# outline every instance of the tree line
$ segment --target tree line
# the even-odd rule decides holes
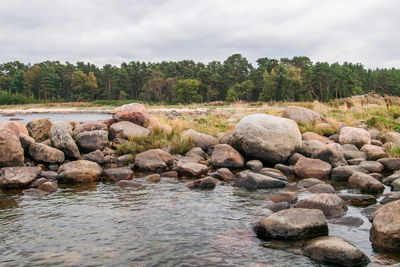
[[[379,94],[400,95],[400,69],[390,68],[366,69],[362,64],[318,62],[314,63],[307,57],[282,58],[278,60],[264,57],[257,60],[257,66],[253,66],[246,58],[239,54],[234,54],[222,62],[213,61],[206,64],[190,60],[176,61],[164,61],[157,63],[133,61],[116,66],[108,64],[100,67],[90,63],[78,62],[74,64],[55,61],[46,61],[31,65],[16,61],[0,64],[0,104],[16,104],[22,102],[72,101],[115,100],[136,99],[146,101],[156,101],[185,103],[193,102],[230,101],[310,101],[314,100],[325,101],[373,92]]]

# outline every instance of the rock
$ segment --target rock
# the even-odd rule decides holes
[[[297,177],[302,178],[311,178],[324,179],[328,179],[332,168],[330,164],[318,159],[300,158],[294,167],[294,172]]]
[[[383,175],[379,173],[369,173],[369,175],[376,179],[380,181],[383,180]]]
[[[396,132],[388,132],[384,134],[383,134],[382,138],[381,138],[384,143],[400,143],[400,133]]]
[[[5,167],[1,169],[0,178],[0,188],[11,189],[28,187],[30,183],[32,183],[39,175],[41,171],[41,167]]]
[[[330,136],[329,137],[328,139],[334,142],[339,143],[339,134],[334,134]]]
[[[367,173],[369,172],[360,166],[355,165],[351,165],[349,166],[342,166],[334,168],[331,173],[331,180],[336,181],[347,181],[353,173],[358,172]]]
[[[348,159],[347,161],[349,165],[359,165],[362,161],[366,161],[365,160],[364,158],[358,158],[356,159]]]
[[[363,215],[371,222],[373,221],[375,214],[375,213],[382,205],[378,203],[376,204],[374,204],[367,207],[362,210],[361,213]]]
[[[30,136],[35,139],[36,142],[40,142],[45,140],[49,138],[50,136],[50,131],[52,124],[48,119],[42,119],[38,118],[33,120],[29,122],[28,123],[26,127],[28,131]]]
[[[364,223],[363,219],[359,218],[360,217],[346,216],[348,217],[344,217],[332,220],[331,222],[332,224],[348,226],[354,227],[358,227],[362,225]]]
[[[150,134],[150,130],[147,129],[128,121],[120,121],[122,122],[115,123],[110,126],[110,132],[109,130],[110,139],[119,138],[124,139],[128,139],[132,137],[142,136],[146,136]]]
[[[310,157],[317,151],[319,151],[323,146],[324,148],[325,144],[317,140],[303,140],[302,143],[301,150],[300,148],[300,153],[305,156]]]
[[[384,198],[379,202],[383,205],[389,203],[393,201],[400,200],[400,192],[391,192],[389,193],[384,195]]]
[[[184,176],[193,177],[201,177],[201,175],[203,175],[207,174],[209,168],[206,166],[202,164],[190,162],[188,162],[183,159],[177,162],[176,165],[178,173],[179,173]]]
[[[303,107],[291,106],[287,106],[283,112],[282,117],[287,118],[293,120],[297,122],[308,123],[322,122],[326,122],[326,119],[317,112],[307,109]]]
[[[127,104],[117,108],[113,110],[113,116],[112,114],[113,119],[119,122],[123,121],[127,121],[143,127],[147,127],[149,125],[150,121],[150,117],[148,112],[144,105],[137,103],[130,103],[132,104]]]
[[[58,170],[58,180],[62,183],[86,183],[98,181],[101,177],[102,173],[102,169],[97,163],[89,161],[83,160],[79,160],[75,161],[69,162],[60,166]]]
[[[363,193],[367,193],[378,194],[383,192],[385,188],[383,184],[374,178],[367,174],[359,172],[354,172],[348,181],[350,185],[354,188],[358,189]]]
[[[174,163],[174,160],[172,156],[168,153],[160,149],[152,149],[147,151],[137,154],[135,158],[135,166],[142,170],[146,171],[157,172],[162,172],[166,170],[171,167]]]
[[[272,163],[283,163],[288,159],[290,155],[301,147],[301,134],[296,123],[294,121],[287,119],[264,114],[255,114],[244,117],[236,126],[232,138],[232,146],[249,158],[253,158]]]
[[[219,142],[217,141],[219,140],[214,137],[203,133],[199,133],[192,129],[190,129],[184,131],[184,134],[193,138],[196,147],[200,147],[202,150],[207,151],[207,149],[218,144]]]
[[[371,140],[371,145],[379,146],[383,146],[383,143],[381,141],[377,140]]]
[[[267,208],[274,212],[277,212],[283,210],[288,209],[290,208],[290,204],[287,202],[282,202],[276,203],[272,202],[268,204],[267,203],[266,208]]]
[[[96,130],[92,131],[86,131],[79,133],[76,137],[76,142],[80,150],[81,151],[86,153],[91,152],[97,150],[102,150],[106,146],[109,144],[108,137],[108,131],[100,130]]]
[[[178,178],[178,172],[176,171],[169,171],[167,172],[161,173],[161,177],[176,178]]]
[[[214,173],[211,173],[210,176],[211,176],[218,179],[228,182],[232,181],[234,176],[230,170],[226,168],[219,168],[221,169],[217,169]]]
[[[38,186],[38,189],[45,191],[50,193],[55,192],[58,190],[58,184],[54,182],[49,181],[44,183],[43,183]]]
[[[99,150],[97,150],[83,156],[82,159],[85,160],[96,162],[96,163],[101,164],[106,163],[106,160],[103,152]]]
[[[87,122],[89,123],[78,124],[73,131],[72,135],[75,139],[80,133],[86,132],[97,131],[99,131],[99,130],[108,132],[108,128],[107,125],[101,122]]]
[[[374,204],[377,202],[374,196],[369,195],[365,194],[361,194],[345,193],[341,193],[337,195],[339,197],[345,201],[345,203],[354,206],[366,206]]]
[[[288,164],[291,165],[295,165],[300,158],[304,158],[305,156],[299,153],[296,153],[292,154],[288,160]]]
[[[244,166],[244,160],[241,154],[232,147],[230,145],[224,144],[220,144],[216,145],[211,156],[211,161],[214,166],[219,167],[236,168],[240,168]]]
[[[104,170],[104,180],[107,181],[112,181],[129,180],[133,178],[133,171],[128,167],[123,167],[119,168],[113,168]]]
[[[135,188],[144,186],[142,184],[142,183],[136,181],[128,180],[121,180],[119,181],[118,181],[116,185],[122,187],[133,187]]]
[[[257,224],[254,229],[258,237],[265,239],[275,238],[276,239],[300,239],[324,235],[328,235],[328,227],[325,216],[321,210],[315,209],[302,209],[286,209],[273,214],[267,217]]]
[[[22,146],[24,150],[27,149],[29,149],[29,146],[34,143],[35,143],[35,140],[31,137],[27,135],[23,134],[20,134],[20,135],[19,139]]]
[[[239,181],[238,183],[239,187],[243,187],[249,190],[263,189],[274,188],[278,188],[287,186],[287,183],[284,181],[260,174],[249,171],[243,171],[238,175]]]
[[[385,170],[392,171],[396,171],[400,170],[400,158],[381,158],[377,161],[383,165]]]
[[[359,149],[357,148],[358,147],[352,144],[342,144],[342,150],[345,151],[359,151]]]
[[[360,162],[359,166],[368,171],[371,172],[379,173],[379,172],[383,171],[384,167],[382,164],[376,161],[362,161],[364,162]]]
[[[20,122],[12,121],[3,121],[5,122],[0,122],[0,130],[7,129],[14,133],[17,138],[19,138],[21,134],[28,136],[29,136],[29,133],[25,125]]]
[[[65,156],[70,157],[76,159],[80,157],[79,149],[78,148],[75,142],[71,136],[72,130],[72,126],[67,122],[56,122],[51,126],[50,133],[50,137],[52,146],[64,152]]]
[[[255,172],[256,172],[260,171],[263,167],[263,165],[261,161],[257,160],[250,160],[245,163],[245,166],[249,169]]]
[[[45,139],[47,140],[41,142],[39,143],[47,146],[52,147],[52,144],[50,139]]]
[[[64,161],[65,157],[63,152],[55,148],[51,147],[38,143],[34,143],[30,145],[29,150],[29,154],[33,157],[35,161],[39,162],[48,163],[61,163]]]
[[[320,150],[314,152],[312,155],[313,158],[320,159],[331,164],[333,168],[347,165],[341,146],[339,144],[333,143],[334,144],[329,144],[325,145],[319,149]]]
[[[145,177],[144,178],[146,182],[155,183],[157,183],[161,181],[161,176],[158,174],[153,174],[149,175]]]
[[[271,168],[264,168],[259,171],[260,174],[273,178],[284,181],[287,181],[287,177],[282,174],[282,173],[271,170],[269,169]]]
[[[396,200],[398,201],[393,201],[381,207],[376,211],[370,231],[370,238],[373,244],[379,247],[388,250],[400,252],[400,200]]]
[[[233,136],[233,131],[228,131],[230,132],[220,133],[218,134],[217,137],[220,144],[231,144],[232,134]]]
[[[187,187],[191,189],[214,189],[219,181],[217,179],[210,177],[205,177],[200,179],[199,179],[188,184]]]
[[[299,201],[298,203],[293,206],[296,208],[315,209],[319,209],[323,212],[325,216],[329,218],[336,217],[342,217],[347,210],[347,206],[341,198],[334,194],[325,193],[321,193]]]
[[[290,175],[288,176],[294,175],[293,167],[291,166],[287,166],[283,164],[277,164],[273,167],[276,169],[280,171],[286,175]]]
[[[325,182],[315,178],[306,178],[308,179],[304,179],[299,182],[298,182],[296,186],[299,188],[308,188],[318,184],[325,184]]]
[[[49,179],[47,179],[43,177],[39,178],[32,182],[29,187],[32,188],[37,188],[42,184],[49,181],[47,180]]]
[[[400,179],[395,179],[397,180],[394,180],[391,184],[392,191],[400,191]]]
[[[307,192],[308,191],[315,194],[324,193],[335,193],[335,190],[332,185],[328,184],[317,184],[307,188]]]
[[[400,171],[396,171],[396,172],[389,176],[383,179],[383,184],[388,185],[389,185],[395,180],[400,178]]]
[[[130,154],[120,155],[116,160],[116,163],[124,165],[126,165],[133,162],[134,159],[132,155]]]
[[[49,192],[35,188],[28,188],[30,189],[26,189],[22,191],[22,194],[27,196],[36,197],[40,197],[45,196],[49,194]]]
[[[338,237],[321,237],[312,240],[307,244],[303,250],[303,254],[308,257],[314,260],[324,262],[337,264],[343,266],[355,266],[364,265],[370,262],[368,258],[361,250],[349,243],[343,239]]]
[[[325,137],[313,132],[306,132],[302,134],[302,137],[303,141],[310,140],[316,140],[321,142],[325,144],[327,144],[333,142],[326,137]]]
[[[369,133],[365,130],[360,128],[350,127],[343,127],[340,132],[339,137],[339,142],[342,144],[352,144],[358,147],[361,147],[366,144],[370,144],[371,142],[371,137]]]
[[[205,152],[199,147],[194,147],[188,151],[185,155],[187,157],[195,157],[202,160],[205,160],[207,156]]]
[[[20,138],[15,136],[10,130],[4,129],[0,131],[0,167],[17,166],[22,166],[24,161],[24,151],[20,142]]]
[[[41,171],[40,174],[40,176],[45,178],[51,181],[57,181],[58,176],[57,172],[53,171]]]
[[[292,203],[296,202],[298,198],[297,199],[297,195],[293,192],[287,191],[282,191],[284,192],[280,192],[275,195],[268,198],[268,200],[269,200],[275,203],[283,202]]]
[[[386,156],[386,154],[382,147],[371,145],[364,145],[361,149],[361,151],[365,152],[367,157],[367,160],[377,160]]]

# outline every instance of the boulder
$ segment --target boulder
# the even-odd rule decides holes
[[[386,154],[383,148],[379,146],[369,145],[364,145],[360,150],[363,152],[365,152],[367,157],[367,160],[373,160],[371,161],[377,160],[386,156]]]
[[[369,132],[372,139],[379,139],[381,134],[379,130],[374,128],[373,129],[369,129],[368,132]]]
[[[347,165],[347,161],[345,160],[341,145],[334,143],[333,144],[329,144],[325,145],[318,150],[313,153],[312,156],[314,158],[320,159],[331,164],[333,168]]]
[[[188,151],[185,155],[187,157],[196,157],[202,160],[205,160],[207,156],[205,152],[199,147],[194,147]]]
[[[325,182],[315,178],[305,178],[307,179],[302,179],[302,180],[298,182],[296,186],[299,188],[308,188],[318,184],[325,184]]]
[[[303,251],[303,255],[317,261],[331,263],[343,266],[355,266],[364,265],[370,262],[369,261],[368,257],[359,249],[353,245],[341,238],[337,237],[319,237],[312,240],[304,247]]]
[[[94,151],[82,156],[82,159],[85,160],[91,161],[95,162],[99,164],[103,164],[107,162],[108,161],[104,155],[105,154],[102,151],[98,150],[95,151]]]
[[[178,178],[178,172],[176,171],[170,171],[166,172],[160,174],[161,177],[174,178]]]
[[[221,168],[214,171],[216,172],[210,173],[210,177],[211,176],[218,179],[222,180],[226,182],[228,182],[232,181],[234,176],[231,171],[227,168]]]
[[[28,187],[30,183],[32,183],[39,175],[41,171],[41,167],[5,167],[1,169],[0,176],[0,188],[11,189]]]
[[[400,170],[400,158],[381,158],[377,161],[383,165],[385,170],[392,171],[396,171]]]
[[[184,133],[186,136],[190,136],[194,141],[196,147],[200,147],[202,150],[207,151],[208,149],[209,148],[214,146],[218,144],[220,142],[215,137],[202,133],[200,133],[192,129],[188,129],[190,130],[185,130]]]
[[[230,132],[226,132],[217,134],[217,137],[220,144],[231,144],[232,134],[233,136],[233,131],[228,131]]]
[[[147,151],[137,154],[135,158],[135,166],[142,170],[146,171],[157,172],[162,172],[168,169],[169,168],[174,164],[174,160],[172,156],[168,153],[160,149],[152,149]]]
[[[85,153],[91,152],[97,150],[102,150],[103,148],[109,144],[108,137],[108,131],[100,130],[96,130],[92,131],[86,131],[79,133],[76,137],[76,142],[80,150],[81,151]]]
[[[32,188],[36,188],[42,184],[49,181],[47,178],[46,178],[43,177],[39,178],[35,180],[31,183],[29,187]]]
[[[361,214],[364,216],[371,222],[374,220],[375,213],[382,205],[378,203],[371,205],[365,208],[361,211]]]
[[[48,181],[46,182],[45,182],[39,185],[38,188],[39,189],[50,193],[55,192],[58,190],[58,184],[54,182]]]
[[[304,158],[305,156],[299,153],[295,153],[291,155],[288,160],[288,164],[291,165],[295,165],[300,158]]]
[[[308,187],[307,190],[308,191],[315,194],[326,193],[335,193],[335,190],[333,186],[329,184],[324,183],[322,184],[318,184]]]
[[[55,148],[44,145],[40,143],[34,143],[29,146],[29,155],[31,155],[34,160],[38,162],[48,163],[52,164],[53,163],[61,163],[64,161],[65,157],[63,152]]]
[[[73,131],[72,135],[74,138],[79,134],[85,132],[98,131],[96,130],[107,131],[108,133],[108,129],[107,125],[101,122],[87,122],[89,123],[78,124]]]
[[[109,135],[110,135],[110,139],[118,138],[123,139],[128,139],[132,137],[143,136],[147,136],[150,134],[150,130],[147,129],[128,121],[120,121],[122,122],[115,123],[110,126]]]
[[[397,171],[395,172],[391,175],[383,179],[383,184],[388,185],[389,185],[395,180],[400,178],[400,171]]]
[[[145,177],[144,178],[146,182],[153,183],[157,183],[161,181],[161,177],[160,174],[153,174],[149,175]]]
[[[219,180],[216,179],[212,177],[206,177],[199,179],[188,184],[187,187],[190,189],[214,189],[219,181]]]
[[[302,140],[301,139],[301,134],[297,125],[294,121],[287,119],[264,114],[255,114],[244,117],[236,126],[232,138],[232,146],[249,158],[253,158],[272,163],[282,163],[286,161],[293,152],[300,149]]]
[[[288,209],[280,211],[269,216],[264,219],[257,224],[254,229],[258,237],[264,239],[268,239],[272,238],[277,239],[299,239],[325,235],[328,235],[328,227],[326,219],[322,211],[317,209]]]
[[[347,216],[347,217],[338,218],[330,221],[330,223],[338,225],[342,225],[352,227],[357,227],[361,226],[364,222],[363,218],[351,216]]]
[[[382,138],[381,138],[384,143],[400,143],[400,133],[396,132],[388,132],[384,134],[383,134]]]
[[[0,130],[0,167],[17,166],[22,166],[24,161],[24,151],[20,141],[20,138],[15,136],[11,131],[7,129],[2,129],[4,130]]]
[[[20,134],[19,139],[22,146],[25,151],[25,149],[27,150],[31,144],[35,143],[35,140],[31,137],[27,135],[23,134]]]
[[[86,183],[98,181],[101,177],[102,173],[102,169],[97,163],[89,161],[83,160],[79,160],[75,161],[69,162],[60,166],[58,170],[58,180],[62,183]]]
[[[400,250],[400,200],[397,200],[384,205],[377,210],[374,217],[372,226],[370,230],[370,238],[374,245],[384,249],[399,252]]]
[[[244,166],[244,160],[242,155],[232,147],[230,145],[226,144],[220,144],[216,145],[211,156],[211,161],[214,166],[219,167],[236,168],[240,168]]]
[[[287,182],[274,178],[262,174],[251,172],[253,171],[243,171],[238,175],[239,181],[238,183],[239,187],[243,187],[249,190],[263,189],[274,188],[286,187],[287,186]]]
[[[362,158],[358,158],[356,159],[348,159],[347,161],[349,165],[359,165],[361,162],[367,160]]]
[[[302,143],[301,150],[300,148],[300,153],[305,156],[310,157],[316,152],[320,150],[321,148],[325,146],[325,143],[323,143],[317,140],[303,140]]]
[[[350,185],[354,188],[358,189],[363,193],[367,193],[378,194],[383,192],[385,188],[383,184],[379,181],[367,174],[359,172],[354,172],[348,181]]]
[[[400,179],[395,179],[397,180],[394,180],[391,184],[392,191],[400,191]]]
[[[391,192],[389,193],[384,195],[384,198],[379,202],[383,205],[389,203],[393,201],[400,200],[400,192]]]
[[[58,176],[57,172],[53,171],[41,171],[40,174],[40,176],[45,178],[51,181],[57,181]]]
[[[319,141],[325,144],[331,143],[333,142],[326,137],[313,132],[306,132],[302,134],[302,137],[303,141],[310,140],[314,140]]]
[[[363,161],[361,162],[360,162],[359,166],[364,169],[372,173],[378,173],[382,171],[383,171],[384,167],[382,164],[376,161]]]
[[[261,161],[257,160],[250,160],[245,163],[245,167],[246,167],[251,170],[256,172],[260,171],[263,167],[263,165]]]
[[[348,180],[353,173],[358,172],[367,173],[369,172],[360,166],[356,165],[350,165],[348,166],[342,166],[334,168],[331,173],[331,180],[336,181],[348,181]]]
[[[382,146],[383,146],[383,143],[381,141],[372,139],[371,141],[371,145]]]
[[[202,164],[191,162],[186,161],[183,159],[181,160],[179,160],[176,164],[177,170],[180,175],[191,177],[200,177],[203,175],[207,174],[207,173],[209,169],[208,167]]]
[[[290,204],[287,202],[280,202],[276,203],[272,202],[269,202],[264,206],[269,209],[273,212],[277,212],[283,210],[288,209],[290,208]]]
[[[104,170],[104,180],[107,181],[111,181],[128,180],[133,178],[133,171],[128,167],[123,167],[119,168],[113,168]]]
[[[276,164],[274,167],[274,169],[276,169],[280,171],[284,174],[289,176],[293,176],[294,175],[293,166],[289,166],[282,164]]]
[[[28,123],[26,127],[28,131],[30,136],[35,139],[36,142],[40,142],[45,140],[49,138],[50,136],[50,131],[52,124],[48,119],[42,119],[38,118],[33,120],[29,122]]]
[[[275,203],[285,202],[290,203],[295,203],[297,200],[298,199],[296,194],[294,192],[286,191],[282,191],[268,198],[267,200],[269,200]]]
[[[79,150],[76,144],[71,135],[72,131],[72,125],[67,122],[56,122],[51,126],[50,133],[50,137],[52,146],[64,152],[65,156],[70,157],[76,159],[80,157],[80,156]]]
[[[325,193],[321,193],[302,200],[294,205],[295,208],[314,209],[318,209],[322,211],[327,218],[340,217],[344,215],[347,210],[347,206],[343,200],[335,194]]]
[[[343,127],[340,132],[339,137],[339,142],[342,144],[352,144],[358,147],[361,147],[366,144],[370,144],[371,142],[371,137],[369,133],[365,130],[361,128],[349,127]]]
[[[328,179],[332,168],[330,164],[318,159],[300,158],[294,167],[294,172],[297,177],[302,178],[311,178],[324,179]]]
[[[345,203],[354,206],[366,206],[371,205],[376,203],[377,201],[374,196],[365,194],[344,193],[343,193],[339,193],[338,196],[339,197],[345,201]]]
[[[23,134],[29,136],[29,133],[25,125],[20,122],[12,121],[3,121],[5,122],[0,122],[0,130],[7,129],[14,133],[17,138],[18,138]]]
[[[283,112],[282,117],[287,118],[293,120],[297,122],[305,123],[309,123],[326,122],[326,119],[317,112],[308,109],[303,107],[291,106],[289,106],[285,108]]]
[[[125,121],[131,122],[135,124],[143,127],[147,127],[149,125],[150,121],[150,117],[148,112],[144,105],[137,103],[130,103],[132,104],[127,104],[117,108],[113,110],[112,115],[113,119],[118,122]]]

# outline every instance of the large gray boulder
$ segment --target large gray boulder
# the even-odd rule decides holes
[[[140,126],[128,121],[120,121],[122,122],[115,123],[110,126],[110,132],[109,130],[110,139],[119,138],[124,139],[128,139],[132,137],[141,136],[147,136],[150,134],[150,130]]]
[[[58,181],[62,183],[86,183],[98,181],[101,177],[102,173],[102,168],[97,163],[89,161],[83,160],[79,160],[75,161],[69,162],[60,166],[58,170]]]
[[[1,169],[0,176],[0,188],[11,189],[28,187],[27,186],[31,183],[38,177],[41,171],[41,167],[6,167]]]
[[[303,179],[304,178],[328,179],[332,168],[330,164],[326,162],[319,159],[301,158],[297,161],[297,162],[293,169],[295,173],[296,176]]]
[[[108,136],[108,131],[102,130],[94,130],[92,131],[86,131],[79,133],[76,137],[76,142],[79,148],[82,152],[88,153],[97,150],[103,150],[105,146],[109,145]]]
[[[80,157],[80,153],[78,148],[74,140],[71,135],[72,133],[72,126],[69,122],[63,121],[59,121],[61,122],[55,122],[51,127],[50,132],[50,136],[51,144],[53,147],[58,149],[64,152],[65,156],[70,157],[75,159]]]
[[[297,122],[308,123],[317,122],[326,122],[326,119],[321,115],[317,112],[308,109],[303,107],[291,106],[287,106],[283,112],[282,117],[287,118],[293,120]]]
[[[63,152],[62,151],[52,147],[50,147],[40,143],[34,143],[29,146],[29,153],[37,162],[50,163],[50,164],[55,163],[61,163],[64,161],[65,157]]]
[[[210,135],[202,133],[200,133],[192,129],[190,129],[184,131],[184,134],[193,138],[194,142],[196,147],[200,147],[202,150],[207,151],[209,147],[210,148],[218,144],[219,143],[218,139]]]
[[[343,127],[340,132],[339,137],[339,142],[342,144],[352,144],[360,148],[361,147],[366,144],[370,144],[371,142],[371,137],[368,131],[365,130],[361,128],[351,127]]]
[[[316,152],[320,150],[321,148],[325,146],[325,144],[318,140],[303,140],[302,142],[302,146],[300,152],[301,154],[305,156],[310,157]]]
[[[383,184],[379,181],[371,176],[367,174],[359,172],[354,172],[348,181],[350,185],[354,188],[358,189],[363,193],[367,193],[378,194],[383,192],[385,188]]]
[[[172,156],[168,153],[160,149],[152,149],[147,151],[137,154],[135,158],[135,166],[139,168],[141,170],[155,172],[162,172],[166,170],[172,166],[174,162],[174,160]]]
[[[18,166],[22,166],[24,161],[24,151],[20,142],[20,138],[13,134],[13,132],[7,129],[2,129],[0,132],[0,167]]]
[[[292,120],[284,118],[263,114],[255,114],[244,117],[236,126],[232,136],[232,146],[248,157],[253,158],[272,163],[281,163],[286,161],[292,153],[300,149],[302,140],[300,131],[296,123]]]
[[[314,158],[320,159],[331,164],[333,168],[347,165],[347,161],[345,160],[341,145],[340,145],[336,143],[332,143],[334,144],[329,144],[325,145],[319,149],[320,150],[314,152],[312,156]]]

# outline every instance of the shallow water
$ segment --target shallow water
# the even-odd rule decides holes
[[[8,201],[4,201],[5,193],[0,191],[0,229],[0,265],[9,266],[21,265],[40,266],[98,266],[102,265],[113,266],[241,266],[253,263],[263,263],[273,266],[319,266],[300,254],[303,242],[284,242],[280,241],[262,242],[257,238],[252,230],[252,224],[271,213],[265,206],[265,198],[281,190],[260,190],[252,192],[229,185],[219,185],[212,191],[190,190],[185,186],[186,182],[164,177],[159,184],[147,184],[144,188],[138,189],[121,188],[112,183],[102,183],[86,185],[78,187],[63,187],[57,192],[45,197],[36,198],[21,196],[8,192]],[[349,240],[367,254],[374,263],[381,264],[397,263],[400,259],[386,254],[374,253],[369,240],[370,222],[360,214],[360,208],[350,207],[346,215],[358,216],[364,219],[364,224],[359,227],[351,227],[329,224],[330,236],[340,236]],[[300,198],[306,197],[309,193],[300,193]],[[293,186],[287,190],[295,190]]]
[[[58,121],[65,121],[74,120],[82,123],[84,122],[88,122],[108,119],[111,118],[111,114],[99,113],[70,113],[66,114],[60,113],[34,113],[30,114],[16,114],[12,116],[5,116],[0,113],[0,121],[11,121],[13,120],[23,122],[21,123],[26,124],[33,119],[42,118],[48,119],[53,122]]]

